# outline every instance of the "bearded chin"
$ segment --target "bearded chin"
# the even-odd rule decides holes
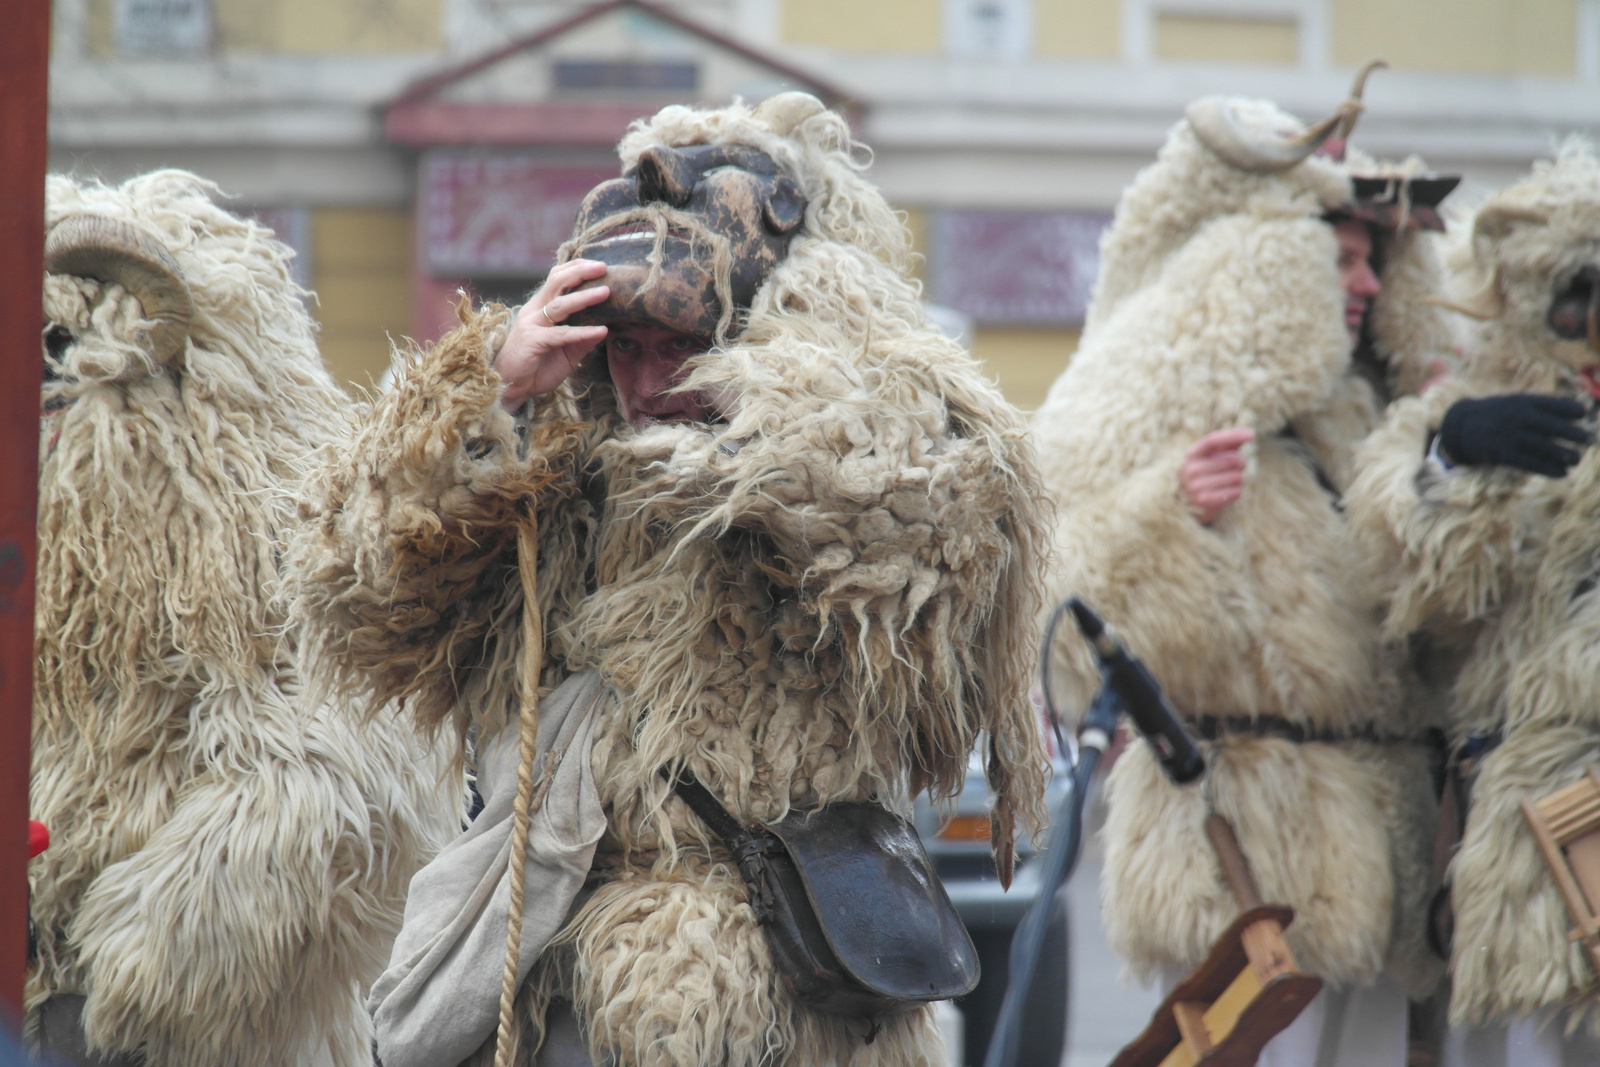
[[[246,680],[275,642],[263,595],[274,570],[269,501],[241,481],[218,447],[195,432],[175,388],[153,385],[91,390],[56,418],[60,435],[41,468],[36,623],[40,696],[69,717],[95,714],[91,705],[128,704],[137,690],[153,685],[167,690]],[[251,458],[240,456],[241,469],[248,470]]]

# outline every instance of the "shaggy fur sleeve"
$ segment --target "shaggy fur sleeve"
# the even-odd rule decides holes
[[[348,1001],[350,985],[372,982],[384,962],[410,874],[447,840],[461,806],[451,792],[441,759],[421,750],[413,728],[388,714],[366,725],[339,715],[312,715],[272,683],[249,689],[230,688],[195,703],[188,746],[194,772],[162,825],[128,858],[105,868],[89,887],[73,925],[89,987],[84,1018],[91,1047],[143,1051],[151,1063],[188,1064],[322,1062],[329,1052],[306,1049],[307,1035],[326,1035],[342,1045],[327,1062],[362,1063],[369,1054],[367,1021],[334,1015]],[[412,779],[397,786],[396,767],[405,767]],[[230,1022],[197,1027],[195,1016]]]
[[[1046,480],[1059,501],[1053,598],[1079,594],[1124,632],[1135,652],[1147,658],[1175,699],[1188,708],[1248,708],[1256,705],[1244,672],[1218,673],[1211,664],[1246,658],[1255,640],[1246,550],[1235,526],[1247,501],[1226,509],[1211,529],[1197,523],[1180,497],[1178,475],[1186,448],[1209,432],[1235,427],[1253,427],[1258,439],[1245,453],[1256,457],[1295,415],[1322,409],[1348,363],[1349,341],[1342,328],[1333,234],[1317,219],[1226,217],[1211,222],[1164,265],[1158,278],[1129,296],[1089,335],[1033,419]],[[1059,635],[1053,692],[1064,715],[1083,711],[1100,681],[1081,640]],[[1246,494],[1251,494],[1258,470],[1247,472]]]
[[[1391,405],[1385,423],[1368,437],[1358,451],[1355,478],[1345,497],[1347,515],[1364,542],[1385,566],[1391,590],[1386,630],[1397,637],[1437,623],[1470,623],[1482,618],[1505,599],[1519,551],[1543,535],[1532,497],[1542,480],[1500,468],[1444,470],[1424,460],[1428,444],[1444,413],[1463,392],[1458,386],[1439,386],[1420,397],[1404,399]]]
[[[395,698],[407,699],[421,721],[434,724],[450,714],[462,685],[458,673],[483,663],[495,624],[514,617],[522,602],[516,569],[516,529],[524,509],[540,491],[572,484],[573,425],[537,410],[527,438],[498,403],[503,383],[490,365],[508,325],[506,309],[493,306],[480,313],[462,312],[463,325],[401,366],[395,387],[377,399],[345,440],[327,452],[327,466],[312,480],[288,562],[296,616],[309,633],[312,663],[332,668],[334,678],[315,678],[320,688],[369,693],[375,707]]]

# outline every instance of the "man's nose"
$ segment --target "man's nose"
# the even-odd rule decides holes
[[[1353,295],[1371,299],[1377,297],[1381,291],[1381,283],[1376,274],[1369,265],[1365,265],[1354,280],[1352,287]]]
[[[639,370],[640,386],[644,392],[652,394],[664,391],[677,384],[683,368],[683,360],[674,353],[667,352],[652,346],[645,349]]]

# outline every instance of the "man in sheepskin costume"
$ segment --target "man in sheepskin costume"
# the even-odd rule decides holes
[[[1568,939],[1573,924],[1520,807],[1580,779],[1600,761],[1600,525],[1600,455],[1592,447],[1592,412],[1600,391],[1600,163],[1587,145],[1572,141],[1528,178],[1493,195],[1478,209],[1461,252],[1460,274],[1472,292],[1462,307],[1482,320],[1470,340],[1461,379],[1398,405],[1367,447],[1351,513],[1388,549],[1400,575],[1387,625],[1397,636],[1419,632],[1469,649],[1452,694],[1452,741],[1471,789],[1464,836],[1449,872],[1454,911],[1451,1018],[1463,1031],[1451,1037],[1450,1060],[1463,1064],[1514,1062],[1533,1066],[1600,1062],[1600,1044],[1589,1031],[1562,1038],[1563,1009],[1593,991],[1598,979],[1585,946]]]
[[[1323,977],[1327,989],[1263,1054],[1262,1064],[1403,1063],[1407,994],[1426,996],[1440,973],[1421,937],[1435,794],[1425,710],[1412,699],[1379,637],[1377,588],[1340,512],[1356,445],[1372,430],[1390,397],[1417,391],[1449,340],[1444,312],[1418,299],[1432,292],[1438,267],[1421,223],[1438,224],[1430,205],[1454,182],[1401,182],[1421,167],[1389,168],[1388,195],[1358,196],[1352,173],[1382,171],[1340,144],[1360,108],[1355,99],[1311,129],[1267,102],[1211,97],[1193,103],[1161,151],[1124,194],[1102,248],[1101,272],[1080,348],[1034,418],[1045,476],[1060,500],[1058,595],[1077,593],[1097,608],[1147,662],[1204,748],[1209,770],[1201,784],[1178,787],[1164,778],[1148,746],[1137,741],[1110,774],[1103,898],[1109,939],[1137,979],[1172,981],[1191,970],[1239,912],[1202,825],[1211,809],[1230,820],[1265,899],[1295,908],[1288,939],[1302,969]],[[1062,706],[1086,706],[1100,680],[1078,642],[1057,649]],[[1394,195],[1416,187],[1418,211]]]
[[[30,866],[39,958],[27,987],[28,1028],[44,1048],[69,1060],[162,1067],[352,1067],[370,1062],[371,1025],[362,1001],[398,929],[406,881],[459,827],[461,786],[447,787],[448,761],[427,754],[411,725],[392,713],[361,719],[304,700],[283,613],[274,600],[282,529],[295,512],[290,488],[314,449],[332,438],[347,402],[322,367],[301,292],[288,275],[289,251],[264,229],[213,204],[215,188],[184,172],[160,171],[112,188],[53,176],[47,187],[43,424],[41,463],[32,810],[51,832],[52,846]]]
[[[736,858],[668,781],[691,774],[740,826],[776,825],[790,812],[868,800],[904,815],[919,792],[954,793],[981,735],[995,793],[993,846],[1008,877],[1017,821],[1037,825],[1045,762],[1027,692],[1042,532],[1041,489],[1020,417],[920,309],[905,228],[870,184],[845,121],[805,94],[786,93],[753,108],[665,109],[620,142],[623,176],[592,191],[548,281],[514,317],[498,307],[463,312],[463,326],[409,361],[325,476],[295,554],[302,615],[343,669],[329,684],[407,703],[414,715],[471,739],[485,806],[469,830],[416,878],[390,969],[373,989],[379,1056],[385,1066],[610,1062],[628,1067],[848,1064],[937,1065],[946,1056],[927,1007],[870,1021],[809,1007],[781,972]],[[525,885],[514,860],[514,825],[530,820]],[[539,682],[536,759],[529,751],[533,681]],[[499,1013],[503,976],[516,1010]]]

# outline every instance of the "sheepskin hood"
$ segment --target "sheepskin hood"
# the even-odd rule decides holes
[[[723,423],[659,425],[637,434],[618,417],[606,382],[579,398],[605,439],[595,445],[611,501],[599,548],[601,593],[588,599],[564,633],[577,663],[593,661],[654,702],[643,742],[665,746],[674,703],[688,711],[705,680],[683,667],[695,657],[662,654],[659,640],[637,661],[638,608],[620,609],[641,591],[665,589],[673,571],[727,566],[731,531],[764,528],[802,569],[791,577],[818,629],[807,642],[842,640],[844,704],[921,734],[921,762],[943,789],[954,786],[983,719],[1013,751],[1002,761],[1013,770],[1025,759],[1025,702],[1042,519],[1040,485],[1023,421],[965,351],[927,320],[909,267],[909,235],[888,204],[863,175],[867,160],[842,117],[803,94],[784,94],[753,109],[740,104],[707,112],[672,106],[634,127],[618,148],[626,169],[651,145],[745,144],[765,152],[802,191],[807,209],[787,253],[758,291],[735,339],[698,357],[684,388],[729,398]],[[873,766],[887,749],[850,756],[861,767]],[[862,723],[862,744],[883,744],[878,729]],[[692,611],[683,623],[698,629],[703,619]],[[715,552],[694,563],[715,537]]]
[[[1590,143],[1574,137],[1564,143],[1554,160],[1536,162],[1531,176],[1493,194],[1478,208],[1462,241],[1450,257],[1464,292],[1458,307],[1481,321],[1472,349],[1470,376],[1485,387],[1564,391],[1587,396],[1574,371],[1600,364],[1600,354],[1591,350],[1582,334],[1574,338],[1559,336],[1552,327],[1552,306],[1558,299],[1575,297],[1580,326],[1584,309],[1582,271],[1600,269],[1600,164]]]
[[[40,472],[39,648],[42,699],[65,715],[91,714],[84,686],[128,692],[156,672],[176,680],[224,670],[238,681],[276,656],[276,620],[267,593],[276,576],[273,540],[293,509],[281,487],[299,474],[306,456],[331,435],[343,398],[321,365],[308,312],[286,266],[292,253],[260,225],[229,213],[211,201],[217,187],[185,172],[168,170],[137,177],[115,187],[53,175],[46,186],[47,241],[62,226],[88,217],[106,221],[160,250],[180,274],[193,308],[176,354],[157,353],[149,320],[134,293],[96,277],[48,273],[44,278],[47,377],[43,397],[46,454]],[[112,642],[100,630],[106,618],[123,624]]]
[[[1341,161],[1316,153],[1287,168],[1271,171],[1241,169],[1209,146],[1189,116],[1174,126],[1155,163],[1143,170],[1123,195],[1101,247],[1101,268],[1085,328],[1085,345],[1117,316],[1127,302],[1163,290],[1181,290],[1198,281],[1182,265],[1195,249],[1229,233],[1239,255],[1278,255],[1294,244],[1292,275],[1281,279],[1282,298],[1301,298],[1308,283],[1318,290],[1317,302],[1330,304],[1333,326],[1339,323],[1335,236],[1322,218],[1351,204],[1353,175],[1411,177],[1427,172],[1420,158],[1386,164],[1350,148]],[[1456,346],[1458,329],[1449,313],[1423,299],[1439,294],[1442,275],[1436,235],[1414,227],[1382,236],[1379,252],[1383,290],[1369,315],[1367,343],[1387,368],[1389,389],[1397,396],[1416,392]],[[1268,425],[1281,423],[1326,392],[1333,378],[1348,365],[1348,342],[1331,327],[1318,331],[1318,356],[1299,369],[1284,367],[1268,354],[1277,348],[1268,338],[1229,356],[1239,364],[1226,369],[1243,383],[1286,383],[1286,373],[1296,380],[1290,391],[1244,403]],[[1210,97],[1244,129],[1262,139],[1304,136],[1310,128],[1269,101]],[[1272,294],[1261,294],[1263,308],[1272,302]]]

